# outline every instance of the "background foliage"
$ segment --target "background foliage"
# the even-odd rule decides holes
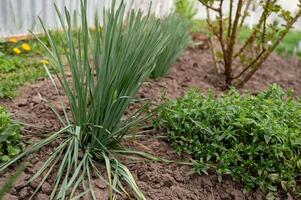
[[[184,19],[189,20],[193,20],[193,19],[197,13],[197,10],[195,6],[193,1],[191,0],[175,0],[175,13],[183,17]]]
[[[191,32],[196,32],[200,30],[199,24],[199,20],[195,19],[195,15],[196,16],[198,11],[195,2],[197,1],[189,0],[175,0],[174,3],[175,8],[174,13],[181,17],[184,21],[185,20],[190,23],[188,24],[190,25],[189,30]]]

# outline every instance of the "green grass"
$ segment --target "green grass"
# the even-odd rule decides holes
[[[15,44],[4,40],[0,43],[0,98],[14,98],[17,94],[17,88],[27,83],[31,83],[35,82],[39,78],[48,76],[47,75],[41,61],[48,58],[43,55],[45,55],[45,51],[41,46],[37,40],[31,39],[32,40],[19,41]],[[13,47],[17,47],[22,50],[20,47],[23,43],[28,43],[31,48],[29,52],[22,51],[22,53],[18,55],[12,52]],[[56,40],[62,35],[59,33],[55,34]],[[42,35],[41,40],[46,41],[46,37]]]
[[[301,40],[301,31],[291,30],[288,34],[277,48],[276,51],[278,53],[285,56],[291,56],[295,54],[297,55],[300,60],[301,58],[301,50],[298,50],[298,44]],[[296,48],[297,52],[294,52]]]
[[[17,95],[16,91],[19,86],[21,86],[26,83],[32,83],[37,79],[41,77],[45,77],[46,75],[45,71],[42,66],[38,60],[30,59],[29,57],[23,56],[6,56],[2,59],[10,60],[12,62],[11,65],[13,68],[11,71],[7,72],[0,72],[0,98],[11,98]]]
[[[232,89],[226,94],[219,98],[214,98],[213,92],[203,96],[197,90],[192,90],[183,97],[171,102],[167,105],[163,106],[156,121],[156,125],[164,129],[168,132],[168,137],[171,144],[178,153],[183,152],[187,153],[193,156],[195,160],[194,171],[198,173],[207,173],[209,168],[215,169],[220,179],[224,176],[229,176],[238,181],[243,182],[246,192],[250,189],[259,187],[270,195],[274,192],[289,192],[299,198],[301,194],[299,183],[301,179],[301,101],[299,100],[293,100],[289,93],[287,95],[279,86],[273,85],[266,91],[254,96],[247,94],[241,95],[236,91]]]

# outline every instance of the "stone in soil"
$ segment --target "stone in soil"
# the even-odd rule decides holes
[[[32,98],[32,102],[35,104],[40,104],[41,102],[41,100],[39,96],[35,96]]]
[[[45,194],[41,193],[40,193],[36,196],[36,200],[49,200],[49,196]]]
[[[42,191],[43,192],[48,195],[50,195],[52,191],[52,187],[51,186],[48,182],[44,182],[41,189]]]
[[[25,98],[21,98],[17,100],[16,99],[15,103],[17,106],[22,107],[27,105],[27,99]]]
[[[26,187],[25,187],[19,192],[19,196],[23,199],[27,199],[25,198],[28,197],[30,193],[29,193],[31,189],[32,188]]]
[[[4,200],[18,200],[18,197],[10,194],[6,194],[3,199]]]

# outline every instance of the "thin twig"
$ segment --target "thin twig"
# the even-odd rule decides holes
[[[264,48],[251,63],[246,67],[236,76],[231,79],[236,79],[240,77],[250,68],[259,60],[266,50]]]
[[[260,18],[258,23],[249,36],[244,44],[237,52],[234,56],[234,60],[235,59],[241,55],[246,49],[249,45],[250,44],[256,39],[256,34],[257,36],[258,31],[262,25],[264,21],[265,17],[264,15],[267,15],[266,11],[268,10],[268,6],[270,5],[270,1],[272,0],[267,0],[263,10],[264,10],[263,13]],[[266,16],[266,19],[268,16],[270,15]]]
[[[212,39],[212,37],[210,34],[208,38],[209,40],[209,46],[211,51],[212,57],[214,64],[214,66],[216,70],[217,74],[220,74],[221,72],[219,68],[215,54],[215,51]],[[209,12],[209,8],[206,8],[207,19],[206,19],[208,26],[208,27],[210,30],[211,33],[213,31],[213,27],[211,21],[210,13]]]
[[[216,8],[211,5],[210,5],[202,0],[200,0],[198,1],[206,7],[214,11],[218,12],[222,9],[219,8]]]
[[[273,46],[268,49],[259,60],[252,70],[243,79],[238,82],[237,87],[240,88],[246,83],[261,66],[262,64],[276,48],[283,39],[287,34],[301,15],[301,7],[299,7],[299,9],[297,13],[293,19],[289,22],[287,24],[285,27],[285,32],[284,30],[275,42],[274,42]]]

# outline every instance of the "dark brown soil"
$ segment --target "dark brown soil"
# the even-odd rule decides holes
[[[136,162],[131,162],[127,160],[124,162],[130,169],[147,198],[153,200],[162,200],[189,199],[193,200],[244,199],[264,199],[265,195],[258,189],[245,194],[241,184],[230,180],[226,178],[219,184],[216,174],[212,172],[208,175],[188,175],[190,168],[184,165],[144,161]],[[170,98],[175,98],[183,95],[189,87],[196,87],[205,91],[209,89],[215,90],[218,93],[222,93],[223,77],[218,76],[214,70],[209,50],[188,49],[183,54],[180,59],[176,62],[171,70],[170,74],[160,80],[145,82],[139,92],[139,97],[144,98],[148,98],[157,102],[164,92]],[[59,101],[50,81],[45,80],[32,85],[20,88],[20,96],[13,100],[0,100],[0,104],[8,109],[12,114],[15,119],[34,126],[25,126],[23,133],[23,140],[26,145],[41,139],[41,134],[60,129],[60,125],[56,117],[44,102],[40,100],[38,94],[51,102],[58,110],[62,110]],[[294,89],[296,97],[301,95],[301,69],[298,62],[284,59],[274,55],[264,64],[264,66],[245,87],[244,90],[248,90],[254,93],[265,89],[270,83],[277,83],[285,89]],[[29,185],[24,184],[41,165],[56,144],[52,144],[52,146],[44,148],[38,153],[32,156],[29,160],[29,164],[5,199],[27,199],[37,186],[38,179]],[[149,136],[139,140],[131,147],[135,149],[139,149],[167,159],[184,161],[189,159],[187,155],[178,156],[174,152],[165,139],[157,139],[157,136],[164,136],[164,133],[152,132]],[[95,181],[95,185],[97,197],[102,200],[108,200],[107,187],[99,181]],[[36,198],[39,200],[48,199],[51,191],[50,179],[43,187]],[[10,167],[12,168],[0,177],[0,186],[4,183],[7,177],[14,171],[14,167]],[[287,197],[277,199],[292,199],[289,194]],[[91,199],[88,195],[83,199]]]

